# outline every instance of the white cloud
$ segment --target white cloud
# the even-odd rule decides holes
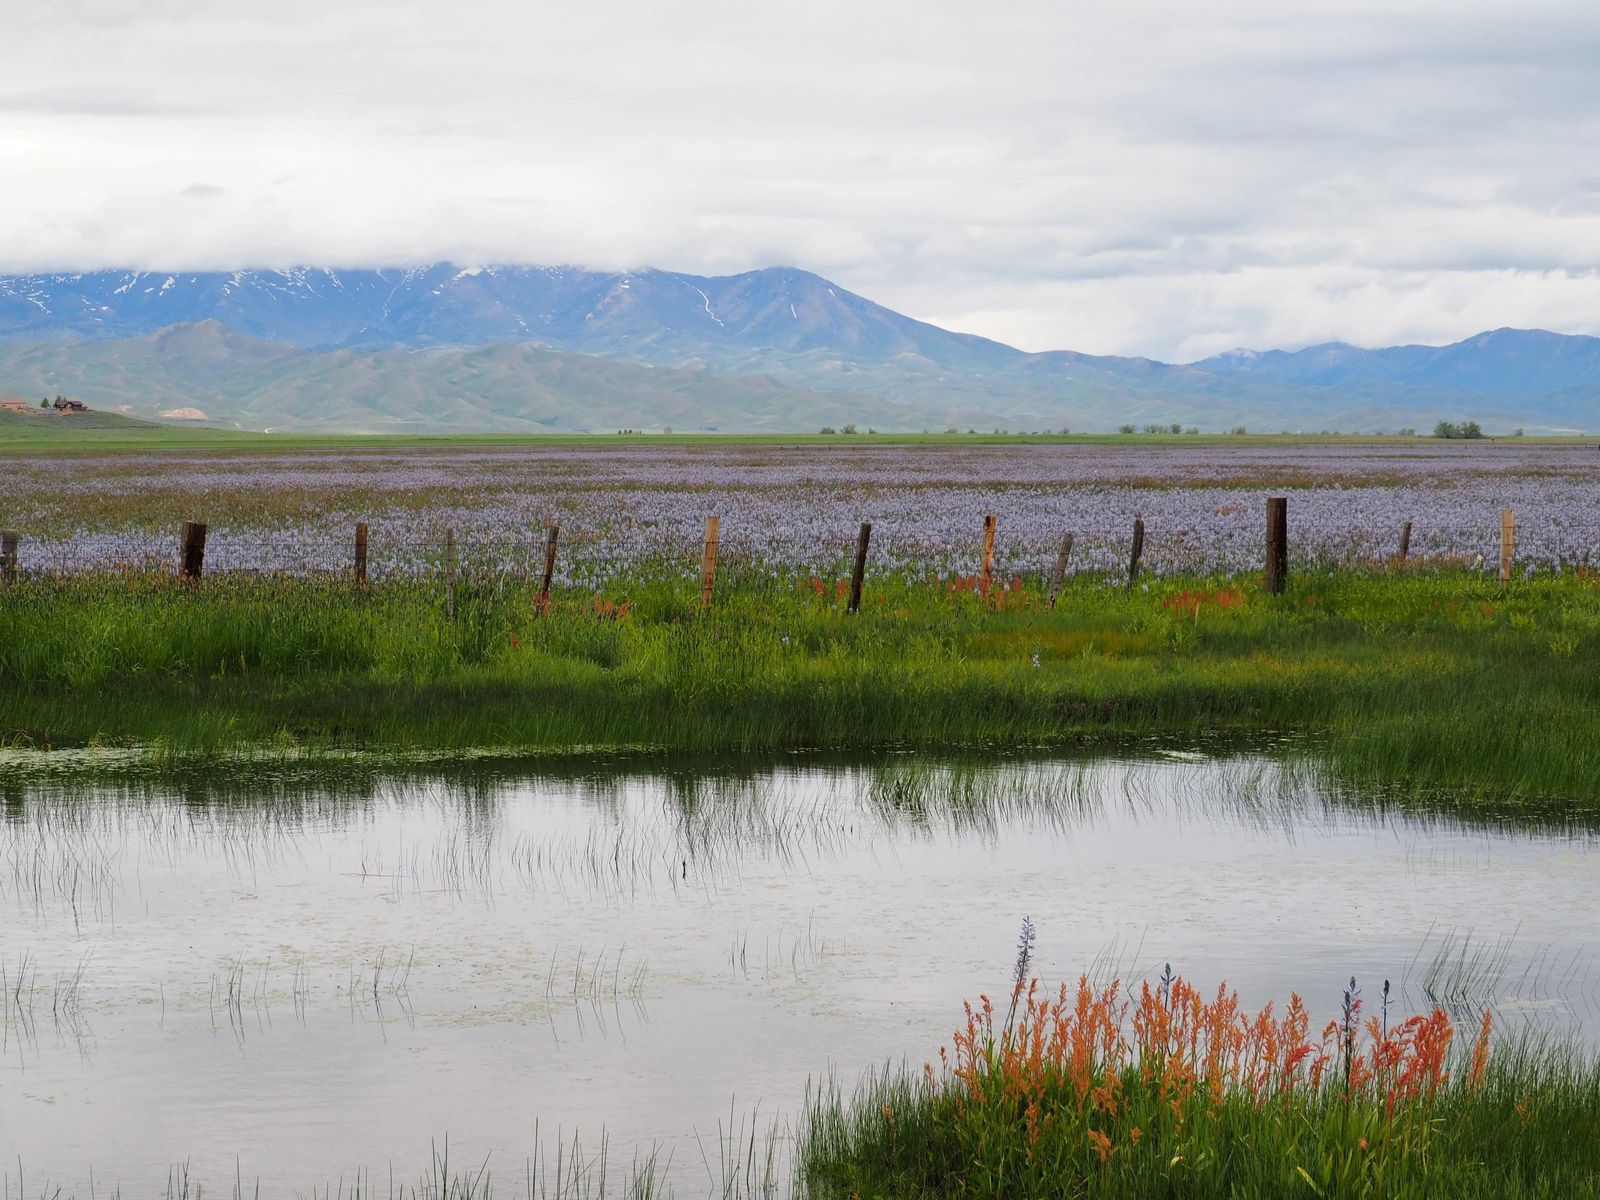
[[[1292,345],[1338,337],[1359,341],[1444,340],[1507,323],[1600,333],[1600,185],[1591,154],[1600,137],[1600,28],[1589,0],[1478,0],[1198,6],[1149,0],[1095,7],[1026,1],[983,9],[951,0],[861,5],[828,0],[781,9],[747,3],[528,5],[501,0],[444,3],[68,0],[8,15],[0,115],[0,271],[128,265],[170,270],[313,262],[352,266],[449,258],[730,271],[782,262],[808,267],[905,311],[1025,345],[1186,357],[1237,344]]]
[[[1246,269],[1226,274],[1154,274],[1034,285],[1014,291],[992,285],[977,290],[978,307],[933,309],[929,316],[938,323],[1008,340],[1031,349],[1066,347],[1093,353],[1142,355],[1185,363],[1233,348],[1299,347],[1335,339],[1370,346],[1411,343],[1436,344],[1501,326],[1534,327],[1600,335],[1600,271],[1577,273],[1516,270],[1418,272],[1316,266]]]

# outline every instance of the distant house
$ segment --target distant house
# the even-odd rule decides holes
[[[67,398],[63,396],[57,396],[52,406],[57,413],[63,414],[89,411],[86,405],[80,401]]]
[[[19,412],[33,412],[36,406],[31,402],[18,397],[0,396],[0,410]]]

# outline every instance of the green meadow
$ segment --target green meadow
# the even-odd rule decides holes
[[[1385,446],[1434,443],[1431,437],[1321,433],[1082,433],[997,431],[796,433],[597,432],[548,434],[354,434],[315,432],[263,432],[196,423],[158,423],[100,411],[61,417],[0,411],[0,454],[166,452],[286,453],[310,451],[385,452],[418,448],[440,448],[638,445],[643,446],[795,446],[1104,444],[1132,446],[1347,445]],[[1548,445],[1584,445],[1591,437],[1486,437],[1481,444]]]
[[[679,573],[642,571],[601,591],[557,591],[543,614],[528,583],[494,574],[393,581],[358,588],[346,578],[221,575],[185,585],[164,572],[21,577],[0,603],[0,737],[15,747],[142,746],[180,757],[271,747],[307,754],[356,749],[380,755],[489,749],[526,753],[605,749],[669,753],[815,750],[1108,748],[1153,740],[1170,745],[1282,745],[1380,793],[1430,793],[1463,807],[1558,803],[1595,811],[1600,770],[1600,587],[1592,573],[1570,571],[1501,584],[1479,573],[1451,570],[1296,572],[1281,595],[1266,595],[1255,580],[1161,577],[1132,589],[1070,578],[1053,609],[1037,584],[1010,580],[985,599],[970,584],[904,576],[870,579],[861,613],[847,613],[841,581],[728,571],[719,577],[711,609],[702,608],[698,581]]]

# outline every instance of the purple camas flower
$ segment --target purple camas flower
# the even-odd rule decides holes
[[[1468,465],[1446,448],[1423,444],[1402,447],[1195,446],[1182,448],[1069,446],[953,447],[934,455],[919,447],[883,447],[869,461],[825,449],[774,454],[764,447],[528,448],[219,457],[108,456],[74,464],[72,508],[61,506],[57,464],[22,459],[0,474],[0,501],[8,526],[23,530],[23,569],[79,570],[118,563],[173,560],[178,520],[209,520],[207,569],[314,570],[343,566],[355,521],[370,523],[373,575],[423,574],[436,568],[444,528],[455,529],[462,561],[538,571],[545,519],[562,524],[557,583],[595,583],[657,560],[693,572],[708,506],[721,516],[721,553],[757,572],[845,572],[860,520],[875,521],[869,573],[906,569],[969,574],[977,566],[984,510],[997,514],[996,574],[1046,569],[1067,529],[1077,534],[1069,571],[1124,582],[1132,517],[1142,513],[1148,531],[1140,570],[1152,577],[1175,572],[1258,573],[1261,560],[1261,504],[1268,479],[1296,480],[1289,516],[1294,563],[1369,561],[1395,552],[1401,522],[1414,521],[1411,555],[1497,567],[1500,510],[1517,512],[1516,564],[1600,565],[1600,524],[1584,514],[1600,511],[1600,478],[1568,448],[1499,446]]]
[[[1353,975],[1343,993],[1340,1030],[1343,1053],[1346,1091],[1349,1092],[1357,1036],[1359,1029],[1362,1005],[1361,994]]]
[[[1026,983],[1036,941],[1036,929],[1030,918],[1024,915],[1019,939],[1017,954],[1012,976],[1013,984],[1023,987]]]
[[[1341,1029],[1347,1041],[1352,1043],[1358,1029],[1362,1005],[1361,994],[1353,975],[1343,993]]]
[[[1004,1039],[1009,1040],[1018,1003],[1027,984],[1036,937],[1036,930],[1030,918],[1024,915],[1019,939],[1017,955],[1012,974],[1013,987],[1011,1000],[1004,1026]]]

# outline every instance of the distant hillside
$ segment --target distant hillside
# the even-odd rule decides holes
[[[96,410],[68,415],[60,415],[44,410],[20,413],[0,408],[0,441],[30,437],[37,435],[52,437],[78,430],[108,430],[130,432],[163,428],[159,423],[139,419],[122,413]]]
[[[1264,430],[1375,429],[1471,418],[1492,430],[1571,431],[1600,428],[1600,339],[1501,329],[1449,346],[1364,350],[1337,343],[1296,352],[1238,351],[1186,365],[1070,352],[1031,353],[908,318],[805,271],[779,267],[716,278],[653,270],[612,274],[560,267],[466,267],[437,264],[415,269],[340,271],[317,269],[174,274],[113,272],[0,278],[0,388],[70,390],[148,412],[191,406],[228,422],[344,428],[570,429],[612,426],[807,430],[848,421],[891,428],[1107,428],[1151,422]],[[637,370],[680,370],[646,381]]]
[[[1600,398],[1600,338],[1556,334],[1540,330],[1499,329],[1442,347],[1411,345],[1369,350],[1342,343],[1329,343],[1294,352],[1234,351],[1192,364],[1195,368],[1218,375],[1322,387],[1392,385],[1491,394],[1535,394],[1587,389],[1591,398]]]
[[[477,347],[420,354],[402,350],[315,352],[247,337],[216,322],[201,322],[131,339],[88,342],[0,343],[0,382],[22,394],[65,391],[99,409],[127,408],[147,418],[183,409],[199,410],[211,424],[261,429],[373,432],[539,432],[671,427],[682,430],[787,430],[854,421],[904,429],[904,416],[891,402],[874,397],[828,395],[791,388],[761,376],[719,377],[697,369],[658,368],[523,345]]]

